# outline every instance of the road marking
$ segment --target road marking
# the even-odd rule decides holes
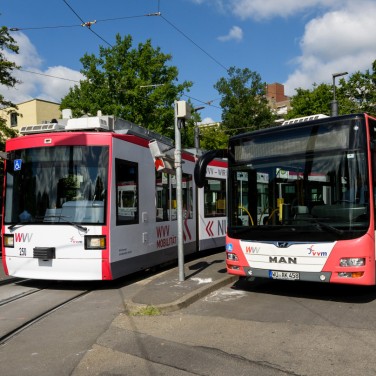
[[[243,297],[247,294],[245,291],[233,290],[228,288],[228,289],[224,288],[217,291],[215,291],[206,297],[205,296],[204,301],[211,302],[231,301],[239,299]]]

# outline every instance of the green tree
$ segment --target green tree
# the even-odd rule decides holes
[[[223,149],[227,147],[229,137],[224,126],[221,124],[217,126],[213,125],[200,127],[200,147],[205,150],[212,150]]]
[[[376,114],[376,59],[372,65],[372,71],[368,70],[364,72],[359,71],[345,78],[341,78],[336,85],[336,99],[338,103],[338,115],[361,112],[366,112],[370,114]],[[291,99],[291,108],[286,117],[288,119],[316,114],[322,114],[331,115],[331,104],[333,100],[333,85],[323,83],[319,85],[314,84],[312,89],[304,89],[300,88],[296,89],[296,93]]]
[[[300,88],[296,89],[296,94],[290,99],[291,108],[288,112],[286,118],[288,119],[306,116],[309,116],[315,114],[324,114],[330,116],[331,102],[333,98],[332,86],[324,83],[317,85],[315,82],[312,89],[304,89]]]
[[[376,113],[376,59],[372,65],[372,71],[366,70],[363,74],[359,71],[351,75],[347,81],[341,79],[341,86],[339,90],[339,101],[343,108],[345,113],[366,112],[375,115]]]
[[[0,85],[10,88],[15,86],[19,82],[12,74],[14,69],[18,69],[19,68],[15,63],[7,60],[3,51],[8,50],[14,53],[18,53],[19,49],[14,39],[10,35],[7,27],[4,26],[0,28]],[[0,149],[4,151],[4,145],[7,138],[13,137],[17,134],[14,130],[6,126],[6,120],[0,117]],[[3,94],[0,93],[0,106],[3,108],[9,108],[9,111],[15,112],[17,110],[17,106],[13,103],[5,98]]]
[[[7,87],[13,87],[19,82],[12,74],[13,70],[19,68],[14,62],[7,60],[4,51],[8,50],[14,53],[18,53],[19,49],[14,39],[11,37],[7,28],[3,26],[0,29],[0,85]],[[17,136],[17,132],[6,125],[6,120],[0,116],[0,150],[5,150],[5,141],[9,138]],[[9,111],[16,112],[17,108],[15,104],[8,100],[0,92],[0,108],[9,108]],[[4,170],[4,164],[3,161],[0,165],[0,175],[1,187],[2,189]],[[2,194],[0,200],[0,204],[2,207]]]
[[[83,67],[81,72],[86,78],[70,90],[66,97],[61,100],[61,109],[70,108],[75,116],[81,116],[85,114],[96,114],[99,109],[105,114],[114,115],[133,122],[173,138],[174,130],[174,111],[173,102],[182,96],[182,92],[190,88],[193,83],[185,81],[181,84],[177,84],[178,74],[177,68],[167,64],[171,59],[171,55],[163,54],[159,48],[154,48],[148,39],[145,44],[140,43],[137,48],[132,48],[132,38],[129,34],[123,38],[118,34],[116,38],[116,45],[108,48],[100,47],[99,56],[85,54],[80,60]]]
[[[265,93],[266,84],[262,82],[259,74],[246,68],[243,69],[232,67],[228,71],[228,78],[222,77],[214,86],[222,97],[220,103],[222,110],[222,125],[229,136],[244,132],[262,128],[272,123],[275,118],[268,105]]]

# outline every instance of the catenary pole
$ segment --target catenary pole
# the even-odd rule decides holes
[[[185,280],[184,265],[184,254],[183,231],[183,213],[182,190],[182,168],[181,145],[181,126],[180,122],[185,120],[178,118],[178,101],[174,101],[175,121],[175,160],[176,182],[177,206],[177,223],[178,229],[177,233],[178,253],[178,259],[179,281],[181,282]]]

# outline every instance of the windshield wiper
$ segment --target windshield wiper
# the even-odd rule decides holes
[[[7,229],[11,230],[18,226],[27,225],[25,224],[29,224],[32,222],[18,222],[13,224],[7,227],[9,228]]]
[[[344,230],[341,230],[333,226],[329,225],[314,218],[299,218],[294,220],[299,221],[312,222],[316,224],[318,228],[323,229],[336,234],[342,235],[344,234]]]
[[[78,229],[83,231],[87,233],[88,231],[87,227],[85,227],[77,223],[68,220],[66,219],[70,217],[59,215],[48,215],[46,216],[38,217],[38,219],[55,218],[64,219],[64,222],[62,223],[67,223],[77,228]]]

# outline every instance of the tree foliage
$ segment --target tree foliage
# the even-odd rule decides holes
[[[332,90],[330,85],[322,83],[321,85],[314,84],[312,90],[308,89],[304,89],[300,88],[296,89],[296,94],[292,97],[290,102],[291,108],[286,118],[290,119],[299,117],[308,116],[315,114],[321,114],[330,115],[330,109],[331,103],[333,96]]]
[[[351,75],[348,80],[341,80],[341,86],[338,90],[339,97],[338,101],[344,112],[342,113],[353,113],[366,112],[370,114],[376,115],[376,59],[372,65],[372,71],[367,70],[363,73],[358,71]]]
[[[0,85],[7,87],[13,87],[19,82],[12,74],[13,70],[19,67],[13,62],[7,60],[4,51],[7,50],[17,54],[19,49],[14,39],[10,35],[7,28],[3,26],[0,29]],[[7,126],[6,120],[0,117],[0,150],[5,150],[5,141],[9,138],[17,136],[17,132]],[[0,106],[3,108],[11,108],[13,112],[18,109],[15,104],[8,100],[0,92]],[[4,164],[0,162],[0,175],[1,185],[3,182],[3,178]],[[0,199],[0,203],[2,206],[2,194]]]
[[[7,60],[3,51],[8,50],[18,54],[19,48],[14,39],[10,35],[7,27],[3,26],[0,29],[0,84],[9,87],[14,87],[18,83],[17,79],[12,76],[12,70],[19,68],[15,63]],[[0,95],[0,105],[3,107],[14,107],[14,105],[11,101],[7,101],[1,93]]]
[[[243,69],[232,67],[228,70],[228,78],[221,77],[214,86],[222,97],[220,103],[222,110],[222,125],[229,136],[244,132],[262,128],[273,122],[274,116],[269,108],[265,94],[266,84],[262,82],[259,74],[246,68]]]
[[[204,126],[200,128],[200,147],[205,150],[212,150],[228,148],[227,147],[229,137],[224,126],[221,124],[217,126],[213,125],[208,126]]]
[[[74,116],[81,116],[85,114],[95,115],[99,109],[105,114],[110,114],[133,122],[171,137],[174,132],[174,111],[173,102],[182,96],[183,91],[189,89],[193,83],[185,81],[181,84],[177,84],[178,74],[177,68],[167,64],[171,59],[170,55],[162,53],[160,49],[152,47],[151,40],[147,40],[144,44],[140,43],[136,48],[132,48],[132,38],[129,34],[123,38],[118,34],[116,38],[116,45],[108,48],[100,47],[99,56],[85,54],[80,60],[83,67],[81,72],[86,78],[70,90],[66,97],[61,100],[61,109],[66,108],[72,109]]]
[[[342,77],[336,84],[335,98],[338,103],[338,114],[341,115],[345,114],[366,112],[375,115],[376,113],[376,59],[372,65],[372,70],[367,70],[364,72],[356,72],[346,78]],[[316,114],[322,114],[331,115],[331,104],[333,100],[333,85],[323,83],[319,85],[314,84],[312,89],[304,89],[300,88],[296,89],[296,93],[291,99],[291,109],[287,115],[288,119]]]
[[[0,28],[0,85],[7,87],[13,87],[19,82],[12,74],[14,69],[19,68],[14,62],[8,61],[4,53],[5,49],[18,54],[19,48],[14,39],[10,35],[8,29],[4,26]],[[16,136],[16,132],[10,128],[6,126],[6,120],[0,117],[0,147],[3,151],[5,141],[7,138]],[[0,106],[3,108],[12,108],[13,111],[17,110],[17,106],[13,103],[5,98],[3,94],[0,93]]]

